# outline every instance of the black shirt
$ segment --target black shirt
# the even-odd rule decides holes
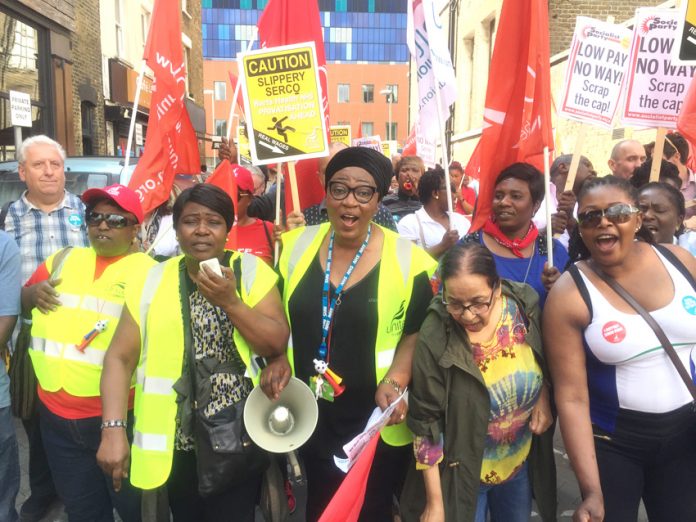
[[[422,204],[417,196],[409,196],[399,191],[397,194],[391,194],[385,197],[382,201],[383,204],[391,213],[395,222],[397,222],[406,215],[411,214],[422,207]]]
[[[303,450],[312,452],[322,458],[330,459],[334,455],[344,456],[342,446],[363,430],[368,419],[375,407],[374,395],[376,391],[375,354],[378,314],[377,299],[380,267],[379,263],[358,283],[344,291],[340,304],[335,307],[330,337],[328,359],[329,367],[343,379],[345,391],[332,403],[322,399],[318,401],[319,407],[319,421],[315,432]],[[307,384],[310,377],[316,375],[313,360],[318,357],[317,350],[321,341],[322,305],[321,301],[324,273],[317,255],[290,298],[289,311],[292,321],[292,335],[294,351],[295,375]],[[418,332],[432,297],[432,291],[427,273],[423,272],[414,279],[414,289],[406,313],[403,336]]]

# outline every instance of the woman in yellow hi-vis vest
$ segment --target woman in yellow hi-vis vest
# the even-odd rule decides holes
[[[114,185],[103,189],[90,189],[83,194],[82,199],[86,205],[86,219],[90,248],[68,248],[51,255],[34,273],[23,290],[22,299],[25,311],[33,309],[32,341],[29,351],[38,381],[39,416],[43,442],[56,489],[64,504],[71,522],[84,521],[113,522],[114,506],[124,522],[140,521],[140,493],[128,484],[117,493],[97,465],[96,453],[103,425],[99,385],[104,357],[119,320],[124,301],[124,291],[130,286],[141,286],[144,275],[155,262],[146,254],[130,252],[143,212],[137,195],[125,186]],[[124,422],[121,430],[126,437],[127,411],[133,410],[133,392],[130,381],[126,383],[126,401],[121,418]]]
[[[296,229],[283,235],[283,252],[279,265],[283,286],[283,303],[291,326],[292,340],[287,356],[274,360],[264,372],[261,381],[269,394],[279,393],[289,376],[291,363],[298,378],[309,384],[319,401],[319,419],[316,431],[301,451],[307,469],[308,491],[307,521],[317,521],[345,475],[335,465],[333,455],[343,456],[342,446],[362,431],[376,404],[383,409],[397,399],[410,382],[413,351],[418,330],[432,296],[430,281],[436,262],[419,247],[372,222],[380,201],[388,191],[392,172],[391,162],[379,152],[365,148],[352,147],[337,152],[326,168],[326,201],[329,223]],[[383,430],[368,484],[361,520],[392,520],[392,497],[399,492],[410,457],[411,435],[403,423],[407,405],[402,400],[391,417],[392,425]]]
[[[118,328],[107,354],[101,387],[105,423],[116,424],[123,421],[129,381],[136,372],[134,441],[131,449],[122,429],[104,429],[98,455],[99,463],[117,487],[127,475],[134,486],[150,491],[166,484],[170,508],[175,522],[252,521],[263,469],[247,470],[215,485],[215,491],[205,490],[206,497],[199,495],[199,469],[196,451],[203,439],[197,440],[193,433],[201,415],[210,420],[235,410],[258,380],[258,368],[253,356],[274,357],[285,350],[289,331],[276,285],[278,276],[261,260],[255,256],[223,249],[234,218],[233,201],[223,190],[203,183],[183,191],[173,206],[174,227],[183,255],[169,260],[149,270],[143,287],[128,292]],[[200,262],[216,259],[221,266],[221,277]],[[191,363],[195,356],[195,372],[191,372]],[[203,399],[200,389],[207,390]]]

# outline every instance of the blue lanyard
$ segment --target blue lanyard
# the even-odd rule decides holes
[[[331,232],[328,251],[322,295],[322,338],[318,353],[320,359],[325,361],[328,353],[327,342],[329,331],[337,301],[340,297],[344,287],[349,278],[366,248],[371,236],[371,225],[370,223],[365,239],[355,255],[352,261],[336,289],[335,293],[329,306],[330,282],[330,278],[332,261],[334,238],[334,231]]]

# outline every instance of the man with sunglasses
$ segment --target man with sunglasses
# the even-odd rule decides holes
[[[99,387],[103,360],[119,319],[127,285],[142,285],[146,274],[155,261],[145,254],[133,253],[133,244],[143,213],[138,197],[133,191],[122,185],[113,185],[102,189],[90,189],[83,194],[82,200],[86,206],[86,221],[90,247],[65,248],[51,255],[30,278],[22,292],[22,303],[25,313],[32,311],[32,343],[29,351],[38,381],[39,413],[40,429],[51,472],[55,480],[56,488],[71,521],[112,521],[114,507],[124,522],[140,520],[140,494],[127,485],[118,492],[113,491],[111,480],[106,479],[96,462],[96,450],[99,444],[102,429],[129,429],[129,423],[123,421],[103,422]]]

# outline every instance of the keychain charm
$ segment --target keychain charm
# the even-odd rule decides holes
[[[100,320],[95,323],[94,328],[84,336],[80,344],[76,346],[78,351],[83,352],[96,337],[102,332],[106,330],[108,324],[108,320]]]
[[[318,359],[313,359],[314,365],[317,375],[311,379],[314,383],[315,397],[325,399],[333,402],[334,398],[340,396],[345,390],[345,386],[341,385],[342,378],[333,372],[325,361]]]

